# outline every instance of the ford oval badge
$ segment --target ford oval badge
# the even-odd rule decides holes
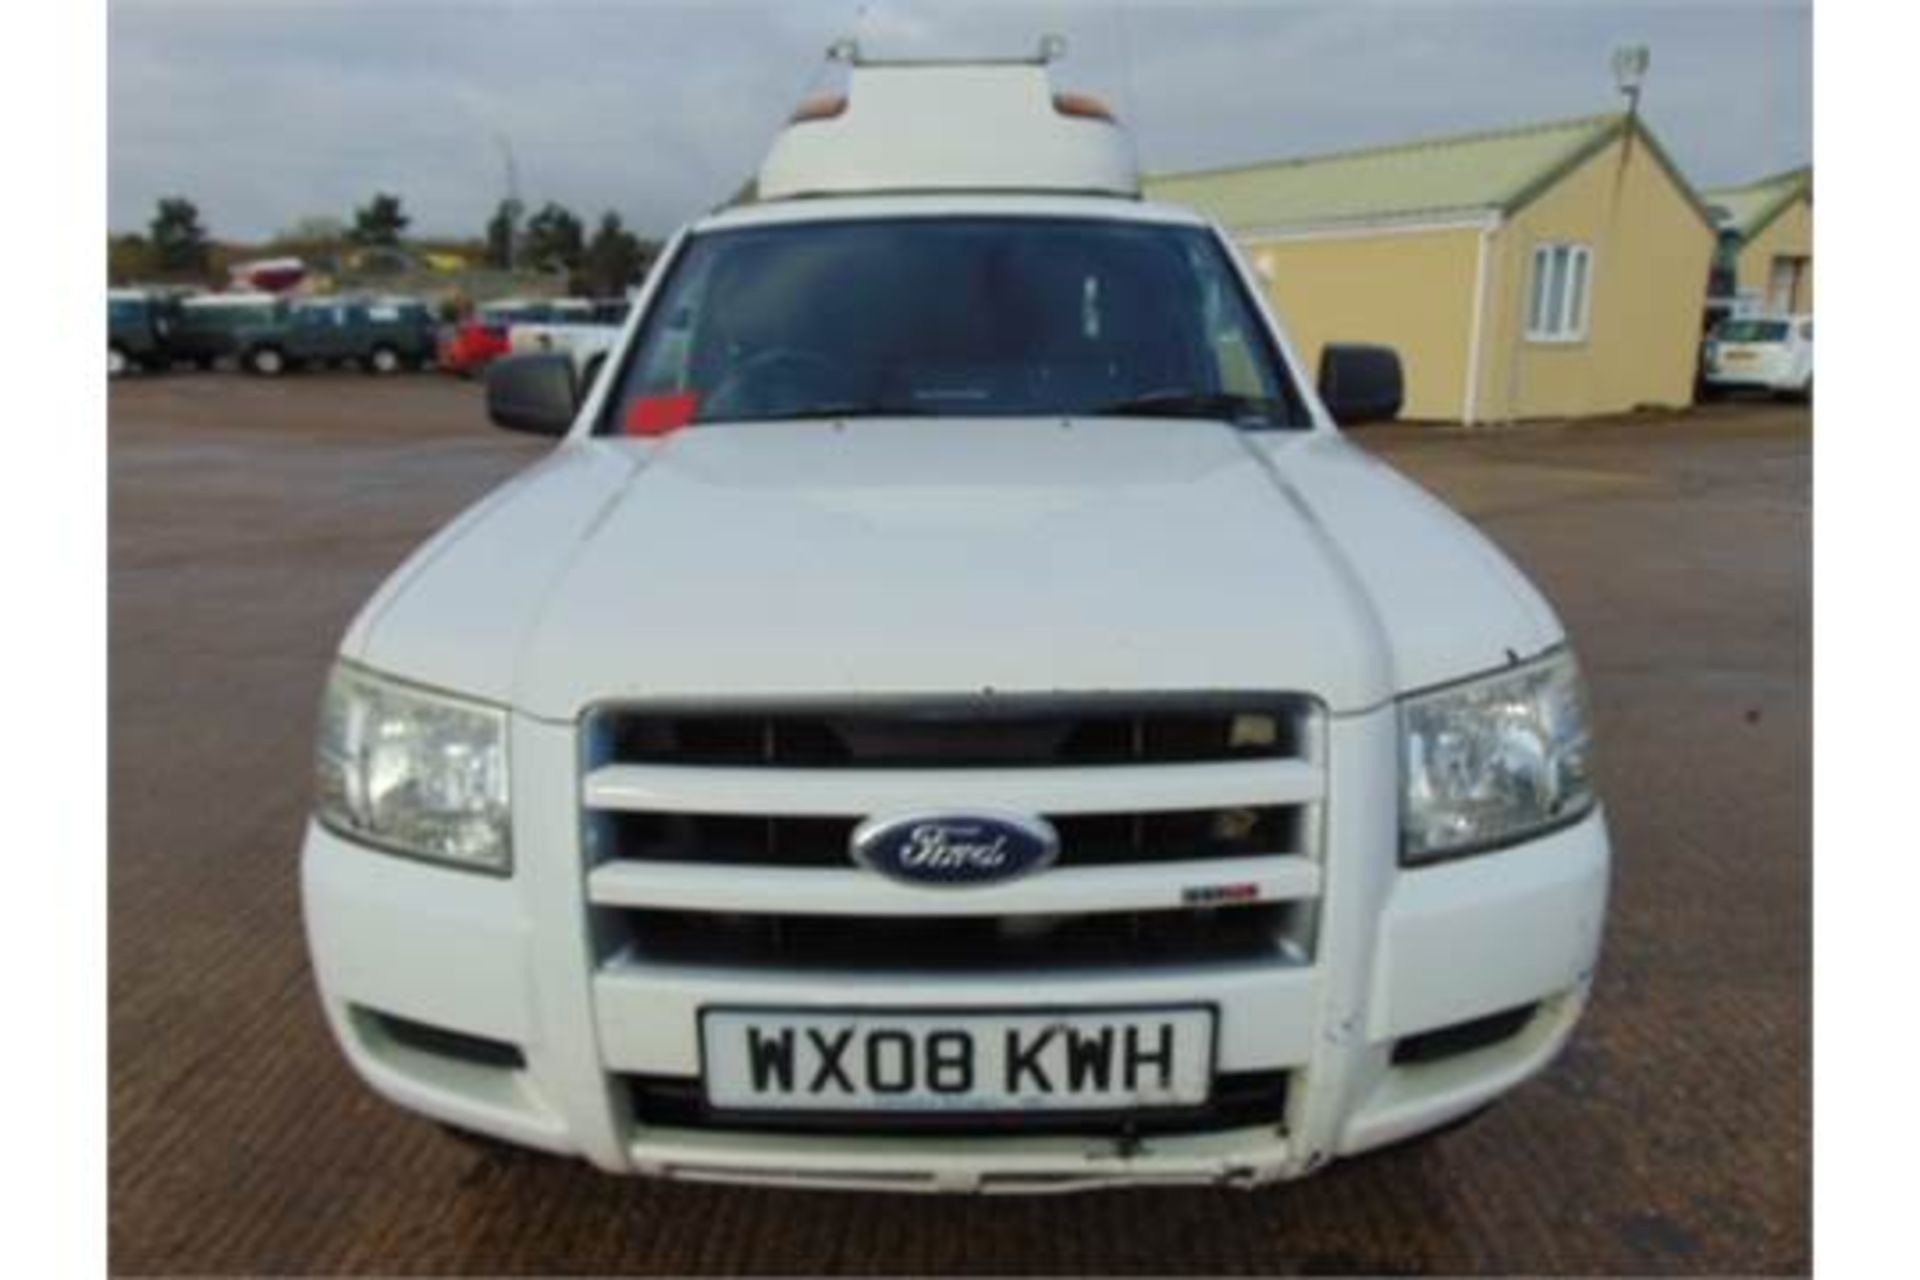
[[[853,833],[850,850],[854,861],[892,879],[917,885],[940,887],[962,887],[1003,883],[1045,868],[1058,857],[1058,833],[1042,818],[1005,814],[966,813],[877,816],[861,824]]]

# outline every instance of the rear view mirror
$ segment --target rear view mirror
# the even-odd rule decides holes
[[[492,421],[503,428],[540,435],[561,436],[570,428],[580,400],[571,357],[561,354],[535,353],[500,357],[488,364],[486,376],[487,411]]]
[[[1318,376],[1319,395],[1328,411],[1340,425],[1389,421],[1398,416],[1403,404],[1404,391],[1401,364],[1396,351],[1390,347],[1366,344],[1329,344],[1323,349]]]

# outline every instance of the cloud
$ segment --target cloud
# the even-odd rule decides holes
[[[856,33],[867,52],[891,56],[1029,52],[1047,30],[1069,37],[1061,82],[1106,95],[1135,125],[1146,164],[1165,171],[1614,109],[1607,57],[1616,44],[1643,40],[1654,48],[1644,110],[1685,169],[1705,184],[1740,179],[1804,161],[1811,152],[1811,15],[1806,3],[1669,3],[1200,3],[883,0],[669,0],[657,3],[389,0],[385,3],[116,0],[109,10],[109,223],[121,229],[143,225],[159,195],[188,194],[218,234],[255,239],[318,212],[342,216],[380,188],[401,192],[421,231],[476,234],[505,186],[500,140],[511,146],[524,199],[557,200],[592,218],[608,207],[657,235],[726,197],[752,169],[792,103],[826,74],[821,55],[834,37]]]

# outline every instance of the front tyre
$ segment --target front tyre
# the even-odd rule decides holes
[[[366,358],[365,366],[368,372],[380,376],[387,376],[399,372],[402,367],[401,357],[396,349],[387,345],[381,345],[373,348]]]
[[[266,377],[276,377],[286,372],[288,364],[283,353],[276,348],[270,347],[259,347],[248,353],[245,363],[248,370],[256,375]]]
[[[108,356],[108,373],[110,378],[122,378],[132,369],[132,362],[125,349],[116,344],[110,344]]]

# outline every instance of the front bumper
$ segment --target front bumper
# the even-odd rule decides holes
[[[1512,849],[1406,873],[1393,867],[1392,713],[1335,721],[1331,756],[1339,762],[1327,812],[1326,887],[1318,948],[1311,962],[1017,975],[807,974],[611,963],[596,957],[584,907],[573,736],[566,728],[515,722],[517,874],[502,881],[371,853],[314,825],[307,831],[302,876],[308,935],[326,1015],[349,1061],[370,1086],[396,1103],[454,1125],[587,1160],[608,1171],[692,1178],[908,1190],[1045,1191],[1127,1183],[1263,1183],[1309,1173],[1329,1160],[1409,1137],[1471,1112],[1541,1069],[1563,1045],[1583,1007],[1600,941],[1611,856],[1602,815]],[[705,1006],[1045,1007],[1201,1002],[1219,1009],[1218,1070],[1288,1073],[1284,1115],[1255,1126],[1163,1136],[883,1136],[775,1133],[645,1125],[634,1118],[628,1081],[699,1075],[698,1011]],[[1499,1041],[1421,1062],[1394,1062],[1395,1047],[1412,1037],[1524,1007],[1531,1015]],[[397,1020],[478,1038],[511,1054],[482,1062],[390,1033]]]

